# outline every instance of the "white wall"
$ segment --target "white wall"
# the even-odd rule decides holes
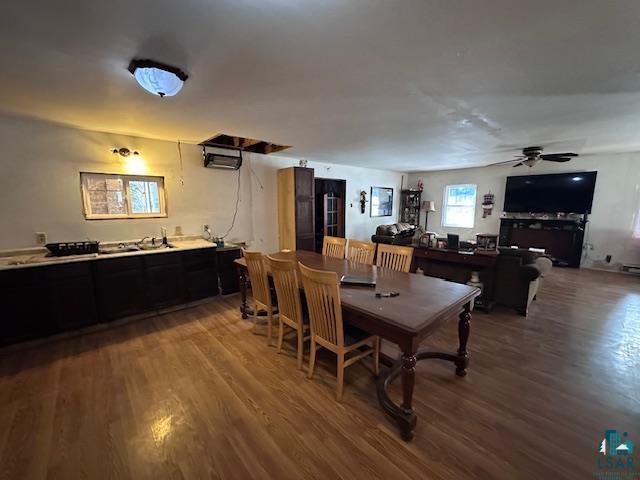
[[[640,239],[633,237],[640,223],[640,155],[629,154],[606,157],[580,157],[569,162],[560,164],[542,162],[533,168],[502,166],[416,173],[409,174],[409,184],[415,186],[419,179],[424,180],[423,200],[435,200],[437,210],[429,215],[429,230],[441,233],[459,233],[463,239],[474,238],[476,233],[498,233],[504,200],[506,177],[512,175],[589,171],[598,171],[592,212],[585,243],[593,245],[593,250],[587,250],[583,265],[596,267],[617,269],[624,263],[640,264]],[[443,193],[445,185],[471,183],[478,185],[475,227],[471,229],[445,228],[441,225]],[[492,215],[482,219],[482,196],[490,191],[495,194],[495,207]],[[611,265],[603,262],[607,254],[613,255]],[[424,213],[422,219],[424,225]]]
[[[47,232],[49,241],[66,241],[90,238],[104,241],[140,238],[149,235],[160,236],[160,227],[165,226],[172,235],[176,226],[181,226],[185,234],[200,234],[204,223],[210,224],[215,235],[223,235],[231,224],[235,204],[238,172],[203,168],[201,150],[197,145],[182,144],[182,166],[178,152],[177,143],[89,131],[22,118],[0,116],[0,200],[0,250],[35,246],[35,231]],[[164,176],[168,202],[168,218],[153,219],[85,220],[80,192],[79,175],[81,171],[116,173],[140,173]],[[240,201],[237,220],[227,239],[250,242],[254,248],[271,251],[278,249],[276,169],[298,164],[297,160],[280,157],[248,154],[240,171]],[[311,162],[309,166],[316,169],[316,177],[347,179],[346,236],[359,239],[368,239],[378,224],[395,222],[402,174],[394,172]],[[370,218],[368,207],[365,214],[360,214],[358,203],[360,189],[368,191],[372,185],[394,187],[396,210],[393,217]],[[144,161],[144,171],[131,172],[126,160],[109,152],[112,147],[126,147],[132,150],[139,150]]]

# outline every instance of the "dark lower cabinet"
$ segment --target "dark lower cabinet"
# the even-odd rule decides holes
[[[216,248],[200,249],[111,258],[102,258],[92,261],[72,262],[54,265],[43,265],[4,270],[0,270],[0,307],[2,311],[0,323],[0,345],[46,336],[102,322],[107,322],[133,315],[214,296],[219,294],[217,259]],[[234,268],[233,279],[237,281]]]
[[[237,247],[219,249],[217,256],[218,268],[218,273],[220,281],[220,291],[222,295],[227,295],[239,292],[239,285],[237,268],[234,263],[234,260],[242,256],[241,249]]]
[[[147,304],[152,308],[161,308],[175,305],[184,302],[183,273],[182,254],[178,252],[174,253],[167,253],[159,255],[149,255],[144,258],[145,262],[145,278],[144,287],[146,292]]]
[[[39,275],[36,268],[25,268],[20,270],[0,271],[0,307],[2,311],[2,318],[0,322],[0,343],[4,344],[49,335],[54,330],[46,316],[46,284]]]
[[[185,300],[188,302],[194,301],[209,297],[218,295],[219,291],[218,282],[217,253],[212,250],[203,250],[186,251],[183,258],[184,264],[184,282]]]
[[[82,262],[69,264],[52,266],[43,269],[44,277],[46,281],[47,315],[55,331],[62,331],[94,324],[98,321],[95,294],[92,271],[92,266],[90,262]]]
[[[94,262],[94,273],[98,312],[101,321],[109,321],[143,312],[147,307],[145,281],[142,255],[129,257],[101,260]]]

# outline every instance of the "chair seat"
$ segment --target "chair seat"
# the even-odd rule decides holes
[[[364,340],[371,336],[371,334],[357,327],[349,325],[345,323],[343,329],[344,327],[344,342],[345,346],[349,346]]]

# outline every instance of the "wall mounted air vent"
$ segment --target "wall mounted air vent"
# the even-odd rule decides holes
[[[203,150],[204,166],[208,168],[216,168],[232,170],[238,170],[242,164],[242,151],[237,149],[223,148],[203,146]]]
[[[278,152],[290,148],[290,146],[279,145],[266,141],[240,137],[224,134],[219,134],[207,140],[206,140],[200,144],[204,147],[219,147],[229,149],[235,149],[247,152],[250,152],[262,154],[268,154]]]

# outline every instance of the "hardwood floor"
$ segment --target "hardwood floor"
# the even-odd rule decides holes
[[[377,405],[374,382],[367,362],[360,362],[346,370],[344,402],[335,403],[335,355],[320,352],[313,381],[296,369],[295,348],[278,356],[263,336],[251,334],[251,322],[240,320],[237,297],[216,300],[197,307],[74,338],[57,340],[26,349],[0,352],[0,479],[150,478],[244,478],[491,479],[589,479],[597,469],[598,447],[606,429],[623,430],[640,447],[640,280],[636,277],[569,269],[554,269],[547,277],[527,319],[505,309],[474,313],[470,342],[471,362],[468,376],[458,379],[451,364],[431,361],[418,363],[414,399],[419,418],[414,442],[404,443]],[[456,324],[452,323],[426,344],[438,349],[456,348]]]

